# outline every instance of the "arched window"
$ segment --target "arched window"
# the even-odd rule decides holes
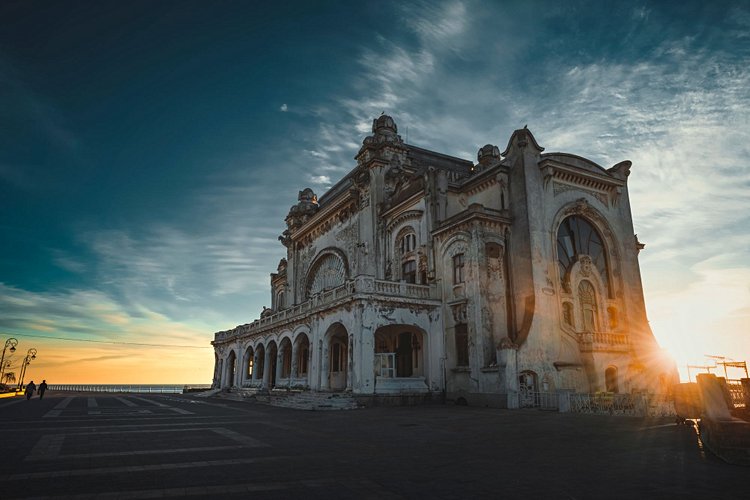
[[[324,290],[337,287],[345,282],[346,276],[346,267],[344,262],[341,257],[334,253],[328,253],[320,258],[315,264],[313,269],[308,278],[307,295],[309,296]]]
[[[413,233],[409,233],[405,235],[400,239],[399,247],[402,255],[412,252],[416,249],[416,235]]]
[[[615,393],[619,392],[617,376],[617,368],[611,366],[606,369],[605,374],[605,386],[607,392]]]
[[[593,332],[598,330],[596,293],[592,284],[589,281],[583,280],[579,283],[578,292],[583,322],[584,331]]]
[[[607,294],[611,296],[609,281],[608,265],[606,251],[601,236],[594,226],[584,218],[577,216],[570,216],[561,223],[557,235],[557,254],[561,280],[565,283],[566,277],[571,267],[578,261],[580,256],[587,255],[598,271]]]
[[[464,282],[464,256],[463,252],[458,254],[454,255],[452,260],[453,266],[453,284],[459,284]]]

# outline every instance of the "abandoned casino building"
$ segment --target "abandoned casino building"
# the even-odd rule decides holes
[[[280,240],[287,252],[270,278],[271,304],[255,321],[215,334],[214,388],[294,389],[316,391],[345,391],[362,398],[434,398],[509,408],[522,406],[529,394],[543,392],[655,392],[672,376],[647,322],[638,258],[642,246],[634,235],[627,182],[632,163],[626,160],[606,169],[587,159],[569,153],[545,153],[527,127],[514,131],[504,151],[491,144],[480,148],[476,163],[404,143],[391,116],[383,115],[373,121],[372,134],[364,139],[353,169],[319,198],[309,187],[299,192],[298,203],[290,208]]]

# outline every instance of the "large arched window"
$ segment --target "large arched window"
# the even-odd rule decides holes
[[[338,255],[334,253],[328,253],[320,258],[315,264],[312,271],[309,275],[307,289],[307,297],[324,290],[336,287],[343,284],[346,278],[346,266],[342,258]]]
[[[557,235],[557,253],[561,279],[564,283],[570,268],[578,261],[580,256],[586,255],[590,258],[592,263],[598,271],[607,294],[611,296],[606,250],[599,232],[584,218],[577,216],[570,216],[561,223]]]

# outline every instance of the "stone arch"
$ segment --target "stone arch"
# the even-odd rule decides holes
[[[278,356],[280,364],[279,369],[279,379],[290,379],[292,374],[292,349],[291,334],[282,336],[279,342],[279,352]]]
[[[245,385],[245,382],[252,380],[255,363],[255,351],[252,345],[248,344],[243,350],[244,352],[242,360],[242,365],[241,385]]]
[[[312,351],[310,339],[307,333],[301,330],[294,338],[292,351],[293,355],[292,363],[292,374],[295,379],[304,379],[304,385],[309,386],[310,361]]]
[[[237,356],[234,349],[231,349],[226,359],[225,368],[225,373],[224,382],[223,386],[230,387],[235,386],[236,366],[236,362]]]
[[[618,370],[616,366],[608,366],[605,371],[605,389],[607,392],[618,393],[619,389]]]
[[[553,219],[551,248],[555,249],[555,261],[558,257],[558,234],[564,221],[570,217],[575,216],[582,218],[596,230],[604,247],[604,254],[606,261],[607,274],[605,283],[607,287],[605,299],[614,298],[622,287],[620,280],[621,273],[619,248],[617,239],[606,217],[597,209],[589,204],[585,198],[581,198],[573,202],[567,204],[560,208]],[[557,283],[566,284],[566,276],[560,271],[560,266],[556,266],[558,277]]]
[[[349,333],[345,326],[340,322],[336,321],[329,326],[326,331],[323,338],[323,349],[321,355],[321,387],[325,390],[338,391],[342,391],[350,387],[351,382],[350,375],[351,366],[350,359],[351,355],[349,341]]]
[[[349,276],[348,264],[345,254],[339,249],[332,246],[321,251],[313,261],[305,279],[305,291],[307,299],[314,294],[330,288],[334,288],[343,284]]]
[[[376,360],[376,375],[382,378],[404,378],[425,377],[429,337],[423,329],[413,325],[401,323],[378,326],[374,333],[374,348]]]
[[[254,375],[253,379],[256,381],[263,381],[265,377],[266,367],[265,357],[266,351],[264,342],[259,341],[254,344],[255,358]]]
[[[278,352],[278,345],[275,340],[269,340],[266,345],[266,357],[268,361],[268,365],[264,370],[264,386],[269,389],[275,387],[277,382]]]

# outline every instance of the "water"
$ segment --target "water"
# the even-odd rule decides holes
[[[47,390],[54,391],[83,392],[127,393],[150,393],[173,394],[180,394],[189,390],[207,390],[211,388],[210,384],[140,384],[142,385],[110,384],[50,384]]]

